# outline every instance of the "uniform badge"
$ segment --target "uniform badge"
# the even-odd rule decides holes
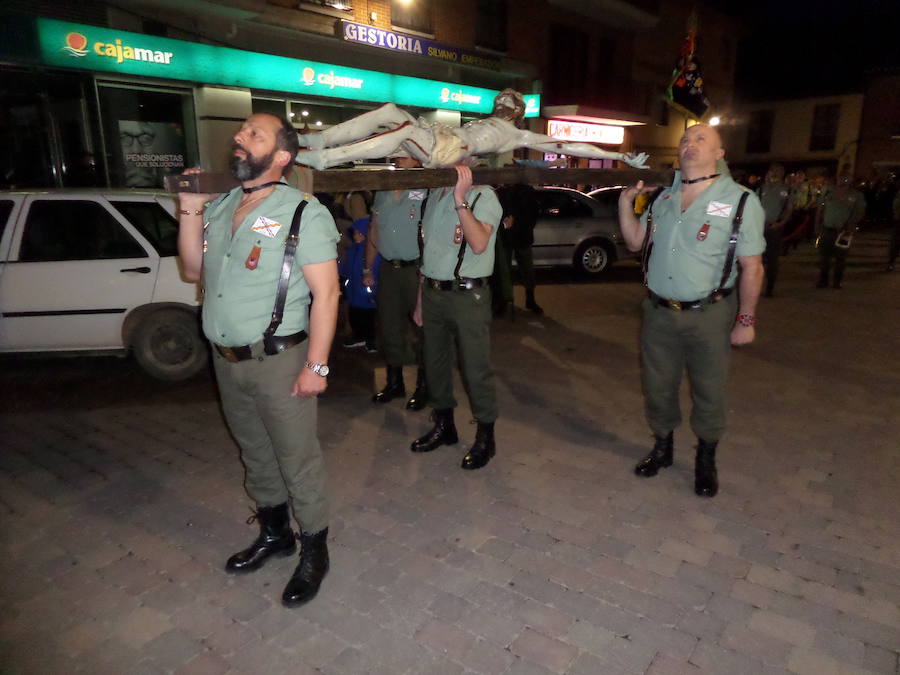
[[[253,270],[257,269],[259,260],[261,253],[261,249],[258,245],[253,247],[245,262],[245,267],[249,270]]]
[[[410,190],[407,197],[411,200],[422,201],[425,197],[425,192],[421,190]]]
[[[734,205],[716,201],[710,201],[707,208],[706,214],[716,216],[728,218],[730,217],[733,206]]]
[[[698,231],[696,237],[698,241],[706,241],[710,227],[709,223],[704,223]]]
[[[457,224],[455,228],[453,240],[453,244],[461,244],[463,240],[463,230],[461,224]]]
[[[255,232],[263,235],[269,238],[274,238],[282,226],[280,223],[260,215],[250,229]]]

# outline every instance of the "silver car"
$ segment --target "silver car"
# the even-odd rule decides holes
[[[576,272],[587,277],[598,277],[608,270],[614,262],[631,257],[622,239],[616,213],[616,206],[620,187],[605,189],[600,200],[572,189],[555,187],[537,187],[536,191],[540,209],[534,232],[533,256],[535,266],[572,265]]]

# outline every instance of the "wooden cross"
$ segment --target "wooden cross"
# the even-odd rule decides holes
[[[318,192],[334,193],[362,190],[376,191],[400,189],[431,188],[456,185],[457,175],[455,169],[414,169],[336,170],[314,171],[305,167],[294,167],[299,174],[299,189],[309,193]],[[631,185],[641,180],[650,185],[667,185],[672,182],[673,170],[549,168],[541,167],[514,166],[499,168],[473,168],[473,184],[495,186],[522,183],[536,185]],[[240,184],[231,174],[204,173],[198,174],[165,176],[165,190],[170,192],[222,193]]]

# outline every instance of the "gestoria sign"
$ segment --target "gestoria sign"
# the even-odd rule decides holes
[[[46,65],[222,85],[306,94],[325,97],[358,100],[483,113],[491,113],[493,99],[498,91],[296,59],[84,25],[39,18],[37,22],[41,59]],[[527,95],[529,106],[526,117],[539,115],[540,99],[539,95]]]

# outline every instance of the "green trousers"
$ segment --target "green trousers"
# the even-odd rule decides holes
[[[824,228],[819,240],[819,283],[828,284],[832,258],[834,262],[834,270],[833,283],[838,284],[842,282],[847,260],[849,249],[836,246],[836,242],[840,229]]]
[[[493,373],[490,360],[491,293],[488,287],[467,291],[437,290],[424,286],[423,297],[424,361],[429,399],[429,406],[435,409],[447,409],[456,407],[457,403],[453,393],[452,365],[455,345],[465,386],[469,396],[471,411],[478,422],[493,423],[498,415]]]
[[[377,309],[381,335],[380,347],[388,366],[401,366],[409,364],[421,364],[421,330],[412,322],[411,317],[416,307],[418,288],[418,268],[414,265],[396,268],[383,262],[380,267]]]
[[[691,386],[692,408],[690,421],[692,430],[697,437],[707,441],[718,441],[724,432],[726,420],[726,390],[730,352],[730,333],[734,323],[736,308],[735,293],[726,298],[701,310],[677,311],[656,305],[648,298],[642,302],[643,320],[641,334],[642,380],[645,399],[645,411],[649,426],[656,436],[665,436],[681,424],[679,390],[683,374],[686,369]]]
[[[274,356],[264,356],[261,345],[254,347],[254,358],[231,364],[213,349],[214,365],[226,420],[241,449],[241,458],[245,467],[245,488],[258,507],[268,507],[291,501],[295,516],[303,532],[316,533],[328,526],[328,509],[324,461],[317,436],[317,398],[291,397],[292,387],[306,360],[308,343],[304,342]]]

